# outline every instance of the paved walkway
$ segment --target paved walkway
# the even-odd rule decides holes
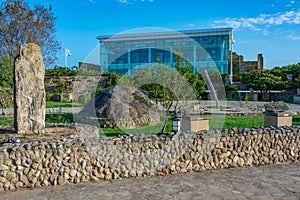
[[[51,188],[36,189],[32,190],[28,189],[24,189],[17,191],[0,193],[0,199],[42,199],[47,200],[53,199],[57,200],[62,199],[101,199],[105,200],[116,199],[132,199],[136,200],[149,199],[159,200],[170,199],[176,200],[179,199],[207,199],[211,200],[216,199],[240,200],[243,199],[264,200],[268,199],[283,200],[300,200],[300,163],[293,163],[295,164],[272,165],[250,168],[239,168],[192,173],[180,174],[165,176],[156,176],[144,178],[134,178],[115,180],[111,182],[107,181],[101,181],[74,185],[50,187]]]
[[[260,106],[264,111],[264,104],[268,103],[269,102],[252,101],[248,101],[247,103],[243,101],[219,101],[220,106],[227,107],[228,107],[228,111],[224,110],[210,108],[209,107],[207,112],[212,113],[220,113],[218,114],[232,113],[236,112],[237,113],[246,113],[251,112],[251,108],[256,108],[254,107]],[[77,113],[83,108],[79,107],[71,107],[67,108],[46,108],[46,113],[48,114],[53,113],[51,114],[60,113]],[[295,114],[296,114],[300,113],[300,104],[287,104],[289,108],[289,111]],[[201,102],[200,100],[200,106],[202,107],[206,107],[215,106],[215,101],[202,100]],[[7,108],[9,109],[4,109],[4,112],[8,113],[13,114],[13,109],[11,108]],[[0,109],[0,116],[2,116],[2,109]]]
[[[83,108],[79,107],[68,107],[64,108],[46,108],[46,114],[53,114],[70,113],[77,113]],[[12,108],[6,108],[8,109],[4,109],[4,113],[9,113],[7,114],[13,115],[14,109]],[[2,109],[0,109],[0,116],[2,116]]]
[[[252,101],[244,102],[246,101],[219,101],[219,105],[228,108],[228,110],[221,110],[220,112],[220,109],[208,108],[207,112],[210,113],[217,113],[221,114],[230,113],[242,113],[246,114],[250,112],[251,112],[252,108],[256,108],[259,106],[264,112],[264,105],[271,102]],[[295,114],[299,114],[300,112],[300,104],[287,104],[289,108],[289,110],[288,111],[293,113]],[[200,105],[204,107],[215,106],[215,102],[213,101],[200,101]]]

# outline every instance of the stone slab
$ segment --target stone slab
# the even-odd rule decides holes
[[[15,71],[14,69],[15,77],[15,98],[14,107],[15,127],[16,131],[20,134],[29,133],[27,134],[36,133],[43,133],[45,126],[45,107],[46,103],[44,81],[45,69],[42,56],[41,48],[37,44],[29,44],[21,45],[20,52],[19,56],[15,59]]]
[[[189,131],[196,132],[204,130],[209,130],[209,119],[206,118],[202,116],[196,115],[193,115],[189,116],[184,116],[182,120],[182,131]]]
[[[292,126],[292,115],[288,114],[286,115],[288,116],[276,116],[271,114],[267,114],[267,112],[264,117],[264,125],[265,127],[272,126],[278,127],[281,126]]]

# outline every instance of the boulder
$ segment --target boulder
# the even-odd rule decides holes
[[[116,86],[104,90],[94,99],[92,100],[79,112],[78,117],[79,120],[83,118],[98,118],[101,127],[103,124],[108,126],[106,127],[115,128],[117,127],[122,128],[132,128],[141,127],[147,125],[153,125],[157,124],[160,120],[160,114],[153,108],[155,107],[147,96],[138,89],[134,87],[122,86]]]
[[[284,112],[290,109],[289,108],[283,101],[279,101],[277,102],[273,102],[266,104],[265,103],[265,108],[266,112]]]
[[[45,92],[44,81],[45,69],[43,61],[41,49],[38,45],[30,43],[30,44],[21,45],[20,49],[20,53],[15,62],[14,76],[15,82],[15,103],[14,107],[15,123],[15,128],[17,132],[21,134],[26,133],[43,133],[45,126],[45,107],[46,103],[45,98]]]

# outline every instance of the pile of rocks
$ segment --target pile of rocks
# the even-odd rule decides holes
[[[154,125],[160,122],[160,114],[155,109],[156,106],[153,105],[149,98],[138,89],[134,87],[116,86],[104,90],[94,99],[87,104],[78,114],[77,121],[81,123],[88,123],[94,119],[98,119],[98,123],[99,127],[104,128],[134,128],[141,127],[147,125]],[[94,120],[93,125],[96,124]]]
[[[284,112],[290,109],[289,108],[283,101],[276,101],[278,102],[273,102],[265,104],[265,111],[268,112]]]

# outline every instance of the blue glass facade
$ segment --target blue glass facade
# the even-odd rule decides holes
[[[214,66],[218,68],[222,74],[228,74],[230,70],[228,62],[229,54],[232,41],[232,28],[223,28],[220,29],[197,30],[176,32],[170,31],[132,34],[124,34],[111,37],[109,36],[98,36],[97,38],[100,42],[100,61],[101,71],[115,72],[122,75],[126,73],[130,73],[131,69],[144,67],[148,64],[152,63],[161,62],[170,66],[174,66],[176,61],[174,51],[181,51],[185,60],[191,64],[194,72],[200,68],[204,68]]]

